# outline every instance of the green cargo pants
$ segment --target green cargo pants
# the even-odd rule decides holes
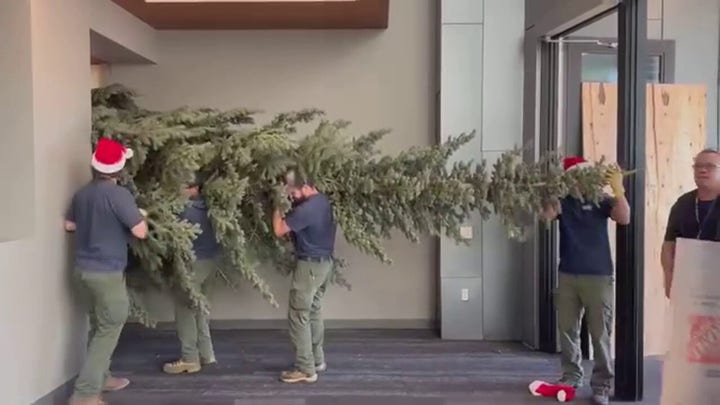
[[[289,333],[296,352],[295,368],[309,375],[316,375],[315,367],[325,362],[323,349],[324,337],[324,323],[321,312],[321,302],[324,295],[333,265],[331,259],[319,262],[299,261],[293,275],[289,299]]]
[[[556,294],[556,301],[560,333],[561,361],[563,373],[563,379],[568,382],[579,383],[583,381],[583,369],[581,365],[582,356],[580,344],[580,332],[583,313],[585,313],[594,356],[594,365],[591,383],[592,388],[611,388],[614,376],[611,353],[611,339],[613,323],[614,293],[614,278],[610,276],[574,275],[559,273],[558,287]]]
[[[200,310],[193,309],[182,299],[178,296],[175,303],[175,317],[177,334],[181,344],[182,361],[196,363],[201,360],[207,363],[215,361],[214,352],[210,334],[209,317]],[[212,259],[194,261],[192,268],[192,280],[195,286],[208,296],[213,277],[217,269],[217,262]]]
[[[75,397],[88,397],[101,394],[106,378],[110,375],[109,370],[112,355],[117,345],[118,340],[129,313],[129,301],[123,272],[108,273],[76,271],[75,275],[81,296],[87,305],[90,325],[86,360],[75,383]]]

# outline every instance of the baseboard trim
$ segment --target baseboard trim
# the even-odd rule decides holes
[[[32,405],[62,405],[67,404],[69,398],[72,394],[74,383],[76,377],[73,377],[44,396],[32,403]]]
[[[326,320],[325,325],[326,329],[428,329],[432,330],[438,328],[438,322],[433,320],[419,319],[412,319],[390,320],[381,319],[379,320]],[[268,330],[287,329],[287,320],[283,319],[269,319],[265,320],[211,320],[211,328],[218,330]],[[159,322],[157,326],[158,330],[166,330],[176,328],[174,322]]]

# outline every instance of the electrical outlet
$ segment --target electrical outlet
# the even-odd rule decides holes
[[[473,230],[472,226],[462,226],[460,229],[460,237],[466,240],[469,240],[473,238]]]
[[[469,289],[465,288],[464,288],[462,289],[461,290],[461,300],[464,301],[469,301]]]

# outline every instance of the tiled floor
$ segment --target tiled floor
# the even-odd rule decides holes
[[[286,331],[215,331],[214,336],[219,364],[198,374],[182,376],[166,376],[160,371],[162,363],[175,357],[179,348],[173,332],[146,330],[127,327],[113,364],[113,373],[131,378],[133,384],[124,391],[107,395],[110,405],[327,405],[434,405],[541,404],[555,401],[530,396],[526,384],[535,379],[552,379],[557,377],[557,357],[529,351],[520,345],[503,343],[441,341],[430,331],[328,331],[326,349],[329,369],[316,384],[288,386],[277,381],[278,374],[292,362],[292,353]],[[646,366],[645,404],[659,404],[660,360],[649,359]],[[585,389],[581,396],[587,397],[589,393]],[[583,403],[588,400],[580,398],[576,403]]]

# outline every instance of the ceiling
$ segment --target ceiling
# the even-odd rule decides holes
[[[242,1],[218,0],[111,0],[154,28],[162,30],[235,30],[258,29],[384,29],[388,27],[389,0],[248,0]]]

